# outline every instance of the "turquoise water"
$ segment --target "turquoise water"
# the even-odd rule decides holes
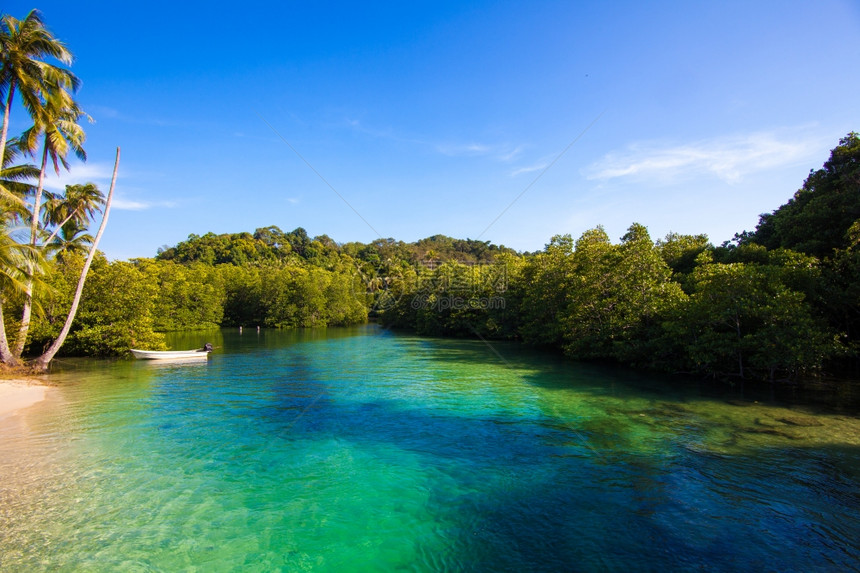
[[[860,571],[860,420],[854,415],[712,395],[694,383],[683,386],[623,370],[577,365],[512,344],[426,339],[366,327],[322,330],[219,332],[175,337],[172,347],[196,347],[208,340],[218,347],[207,363],[159,365],[138,361],[64,361],[51,379],[56,385],[45,402],[0,421],[0,571],[526,571],[687,570]]]

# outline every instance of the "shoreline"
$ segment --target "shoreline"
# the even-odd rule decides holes
[[[48,386],[24,379],[11,379],[7,380],[0,380],[0,420],[14,415],[20,411],[42,401],[46,398]]]

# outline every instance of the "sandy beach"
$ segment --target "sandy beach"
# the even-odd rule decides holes
[[[4,418],[13,414],[17,411],[37,403],[45,399],[47,387],[25,380],[0,380],[0,419]]]

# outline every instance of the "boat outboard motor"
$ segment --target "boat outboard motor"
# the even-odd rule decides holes
[[[212,344],[207,342],[207,343],[204,344],[203,350],[206,352],[210,352],[214,349],[213,348]]]

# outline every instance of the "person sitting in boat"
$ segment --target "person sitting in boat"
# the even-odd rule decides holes
[[[213,348],[212,344],[207,342],[208,343],[205,343],[203,347],[203,351],[208,352],[214,351],[213,350]]]

